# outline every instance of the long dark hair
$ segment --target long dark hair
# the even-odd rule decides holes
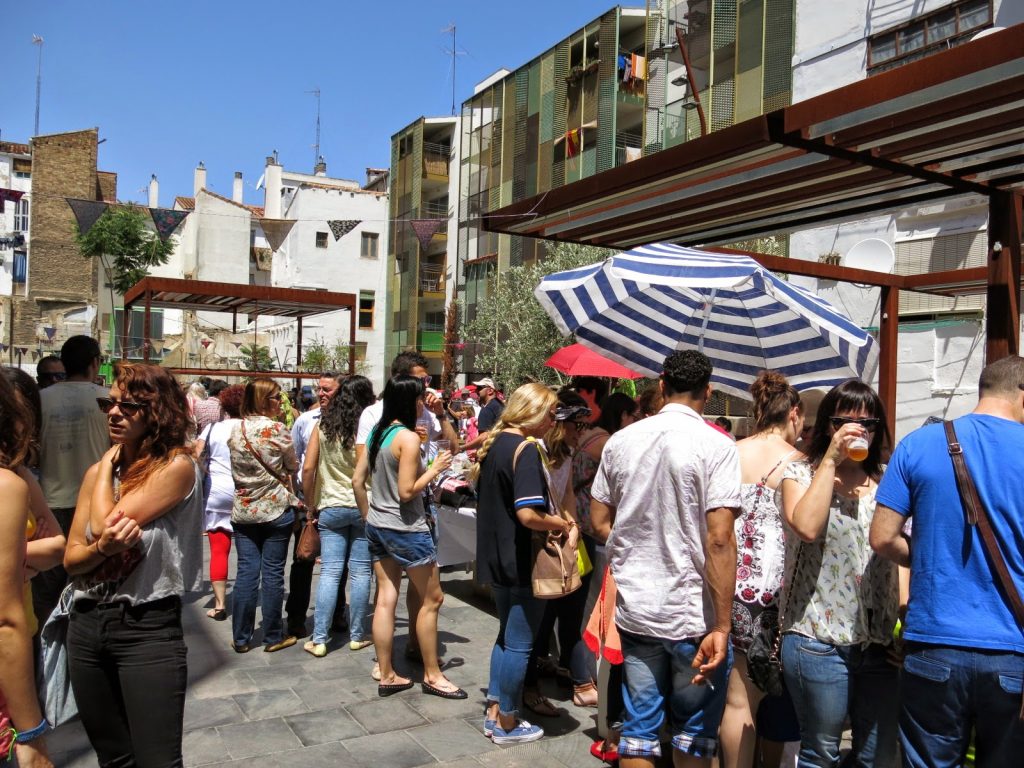
[[[622,428],[621,420],[623,415],[636,413],[638,407],[634,399],[621,392],[616,392],[608,396],[600,405],[601,414],[594,426],[605,429],[610,436]]]
[[[415,430],[417,419],[416,401],[424,395],[425,388],[422,381],[418,378],[406,375],[397,375],[388,380],[382,395],[383,409],[382,416],[372,433],[367,446],[370,474],[374,469],[377,456],[383,443],[388,426],[394,421],[398,421],[409,430]]]
[[[6,376],[0,376],[0,421],[4,426],[0,433],[0,468],[13,470],[25,462],[30,453],[35,432],[33,413],[29,405],[14,387]]]
[[[878,395],[869,385],[858,379],[850,379],[836,386],[825,395],[819,407],[812,435],[806,452],[808,459],[813,465],[817,465],[825,455],[831,442],[833,433],[830,429],[830,418],[840,413],[866,411],[873,417],[881,420],[872,435],[867,458],[861,464],[866,473],[870,476],[877,479],[880,473],[883,451],[892,443],[884,406]]]
[[[341,440],[343,449],[351,450],[354,445],[360,416],[363,410],[375,401],[372,382],[364,376],[355,375],[343,380],[337,391],[323,408],[320,420],[320,429],[324,437],[330,441]]]

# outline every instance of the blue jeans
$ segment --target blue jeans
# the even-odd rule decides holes
[[[346,507],[328,507],[320,510],[318,526],[321,539],[321,566],[315,606],[313,643],[327,643],[329,629],[335,612],[342,575],[348,560],[350,593],[350,640],[361,641],[367,637],[366,620],[372,570],[364,523],[358,509]]]
[[[284,637],[282,610],[284,598],[284,571],[295,515],[289,510],[274,521],[256,524],[234,524],[234,536],[237,558],[237,572],[232,593],[232,631],[234,643],[239,646],[249,644],[253,635],[258,596],[261,592],[261,603],[263,627],[263,644],[268,645],[282,641]]]
[[[899,672],[887,659],[887,646],[875,644],[865,646],[837,646],[797,634],[785,634],[782,645],[782,661],[785,681],[797,714],[802,738],[798,766],[802,768],[830,768],[840,765],[840,743],[847,715],[852,726],[852,751],[844,764],[867,768],[889,768],[896,765]]]
[[[532,587],[509,587],[493,585],[493,591],[498,612],[499,630],[491,655],[487,702],[498,702],[500,713],[507,716],[515,715],[518,708],[530,655],[536,635],[545,613],[546,602],[533,597]]]
[[[901,680],[900,738],[904,754],[903,763],[906,768],[936,768],[961,766],[973,729],[975,733],[976,761],[979,766],[1018,766],[1024,754],[1024,725],[1018,720],[1024,676],[1024,655],[1007,652],[972,650],[908,642]]]
[[[625,715],[619,745],[619,755],[633,757],[654,757],[662,755],[659,734],[667,713],[670,718],[672,745],[677,751],[698,757],[712,757],[717,753],[718,731],[725,705],[727,684],[733,661],[731,640],[725,661],[710,673],[707,683],[698,686],[690,683],[697,671],[691,665],[703,638],[671,640],[632,634],[619,629],[623,654]]]

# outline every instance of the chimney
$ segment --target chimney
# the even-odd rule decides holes
[[[152,174],[149,184],[148,195],[148,207],[153,208],[158,208],[159,186],[156,175]]]
[[[194,188],[193,192],[194,196],[197,195],[200,190],[206,188],[207,174],[204,164],[200,162],[194,172]]]
[[[327,167],[323,156],[319,156],[318,161],[314,167],[314,175],[317,176],[326,177]]]
[[[265,178],[264,185],[265,189],[264,208],[266,217],[273,219],[281,218],[282,168],[278,162],[276,150],[273,155],[266,158]]]
[[[232,201],[239,203],[243,203],[243,173],[237,170],[234,174],[233,188],[232,193]]]

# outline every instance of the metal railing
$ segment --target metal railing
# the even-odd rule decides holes
[[[442,200],[425,202],[421,207],[421,214],[423,218],[440,218],[447,219],[449,216],[449,204],[447,199]],[[437,234],[446,234],[446,232],[440,232]]]

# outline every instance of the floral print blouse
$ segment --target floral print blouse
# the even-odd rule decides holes
[[[802,542],[791,530],[786,530],[786,562],[781,607],[782,632],[802,635],[835,645],[890,644],[898,612],[899,592],[896,565],[874,553],[869,544],[869,531],[875,508],[875,498],[873,493],[855,499],[833,494],[827,526],[821,538],[811,543]],[[782,478],[794,480],[804,487],[809,487],[814,471],[807,461],[794,461],[786,467]]]
[[[232,524],[248,524],[270,522],[280,517],[288,507],[299,505],[299,499],[276,478],[290,479],[297,469],[297,463],[291,433],[284,424],[264,416],[255,416],[238,421],[233,428],[228,442],[235,492],[231,515]],[[249,448],[244,436],[274,474],[268,472]]]

